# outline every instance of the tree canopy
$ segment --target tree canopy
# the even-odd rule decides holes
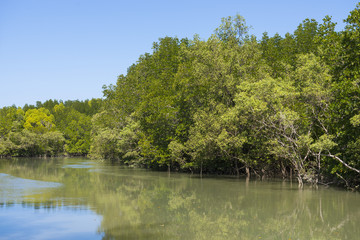
[[[153,51],[140,56],[137,62],[130,66],[126,75],[119,75],[116,84],[103,87],[104,99],[95,99],[83,101],[63,101],[51,100],[31,106],[27,105],[22,108],[7,107],[0,110],[0,155],[28,155],[28,149],[39,149],[31,155],[65,152],[69,154],[89,154],[94,158],[113,159],[129,165],[159,169],[178,170],[205,173],[243,174],[261,176],[297,177],[300,186],[305,182],[316,184],[340,183],[354,189],[360,187],[360,88],[360,41],[360,3],[345,20],[346,26],[342,31],[335,31],[336,24],[326,15],[321,23],[313,19],[306,19],[290,34],[270,36],[265,32],[260,40],[249,34],[245,19],[239,15],[222,19],[220,25],[209,39],[201,40],[197,35],[193,39],[170,37],[161,38],[153,46]],[[31,144],[42,141],[42,145],[30,148]]]

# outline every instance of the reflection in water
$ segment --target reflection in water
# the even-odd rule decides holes
[[[5,208],[0,208],[0,219],[7,221],[0,221],[0,239],[25,239],[74,239],[101,239],[101,235],[96,233],[96,229],[101,221],[101,217],[86,209],[66,208],[53,208],[49,209],[45,208],[39,208],[33,209],[28,205],[12,205]]]
[[[24,233],[30,230],[14,220],[18,214],[26,221],[36,221],[40,210],[42,221],[32,227],[41,232],[42,224],[56,232],[64,228],[69,229],[68,236],[86,239],[94,238],[113,239],[356,239],[359,235],[360,213],[359,194],[331,189],[299,189],[286,182],[274,181],[270,182],[228,178],[206,178],[200,179],[192,175],[171,174],[123,168],[85,159],[43,159],[0,160],[0,178],[1,188],[11,190],[0,191],[0,219],[10,222]],[[18,179],[19,183],[31,182],[35,184],[30,191],[11,182],[5,178]],[[9,227],[0,224],[0,232]],[[18,232],[9,230],[9,235]]]
[[[4,197],[8,200],[9,199],[23,198],[22,197],[26,198],[27,195],[31,194],[40,193],[45,191],[50,188],[54,188],[62,186],[61,184],[53,182],[46,182],[42,181],[25,179],[12,176],[4,173],[0,173],[0,197]],[[0,200],[2,203],[4,200]]]

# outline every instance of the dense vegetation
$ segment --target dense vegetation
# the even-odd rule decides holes
[[[53,156],[66,154],[71,155],[86,155],[90,150],[91,117],[98,112],[102,103],[102,99],[93,99],[84,101],[68,101],[64,102],[55,100],[49,100],[43,103],[37,102],[36,106],[26,105],[22,108],[18,108],[14,106],[0,109],[0,156]]]
[[[296,176],[300,185],[304,182],[319,183],[341,182],[350,188],[358,188],[360,183],[360,38],[360,6],[359,3],[346,20],[345,30],[335,31],[335,25],[327,15],[321,24],[312,19],[305,19],[292,34],[268,36],[265,32],[260,40],[250,35],[244,19],[239,15],[222,19],[222,23],[208,40],[202,40],[196,35],[193,40],[169,37],[161,38],[153,47],[153,52],[144,54],[129,68],[126,76],[120,75],[116,84],[104,87],[104,101],[97,100],[96,106],[102,104],[101,108],[82,109],[86,104],[48,102],[33,108],[26,105],[23,109],[5,108],[0,111],[0,155],[25,155],[52,154],[64,151],[71,154],[85,154],[89,152],[94,158],[112,159],[131,165],[138,165],[150,168],[180,170],[195,172],[242,174],[254,174],[260,176]]]

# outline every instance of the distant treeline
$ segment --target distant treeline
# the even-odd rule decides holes
[[[94,114],[99,112],[102,104],[102,98],[82,101],[68,101],[64,102],[55,100],[49,100],[43,103],[37,101],[36,106],[27,104],[22,108],[14,106],[0,109],[0,156],[16,156],[20,157],[25,156],[29,157],[36,156],[80,155],[87,155],[90,149],[91,131],[91,119]]]
[[[51,155],[63,151],[72,154],[89,154],[95,158],[111,159],[127,164],[159,169],[180,170],[202,173],[243,174],[262,176],[296,176],[300,185],[304,182],[328,184],[341,183],[352,189],[360,187],[360,5],[358,4],[345,21],[346,27],[341,31],[335,31],[336,24],[327,15],[321,24],[312,19],[305,19],[292,34],[288,33],[283,37],[277,34],[271,37],[265,32],[260,40],[248,33],[248,27],[241,16],[223,18],[221,24],[209,39],[203,41],[196,36],[192,40],[169,37],[162,38],[153,45],[153,52],[144,54],[128,70],[126,76],[119,75],[116,85],[104,86],[104,100],[93,100],[86,102],[67,102],[63,103],[47,102],[35,107],[26,105],[23,109],[3,108],[0,117],[0,155],[37,155],[28,143],[29,136],[34,136],[34,142],[41,142],[44,146],[41,151]]]

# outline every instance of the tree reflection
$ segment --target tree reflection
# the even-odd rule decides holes
[[[44,188],[41,192],[31,193],[11,198],[2,195],[0,207],[8,207],[14,204],[20,204],[24,207],[54,209],[72,205],[74,211],[82,207],[91,209],[103,217],[97,231],[103,234],[103,239],[352,239],[359,235],[360,210],[358,194],[332,190],[321,190],[292,188],[288,183],[272,182],[246,181],[245,179],[207,178],[200,179],[186,175],[174,174],[170,177],[165,173],[126,169],[97,162],[91,162],[91,167],[80,167],[89,161],[82,159],[61,159],[39,160],[20,159],[2,161],[0,166],[1,172],[20,178],[62,183],[60,187]]]

